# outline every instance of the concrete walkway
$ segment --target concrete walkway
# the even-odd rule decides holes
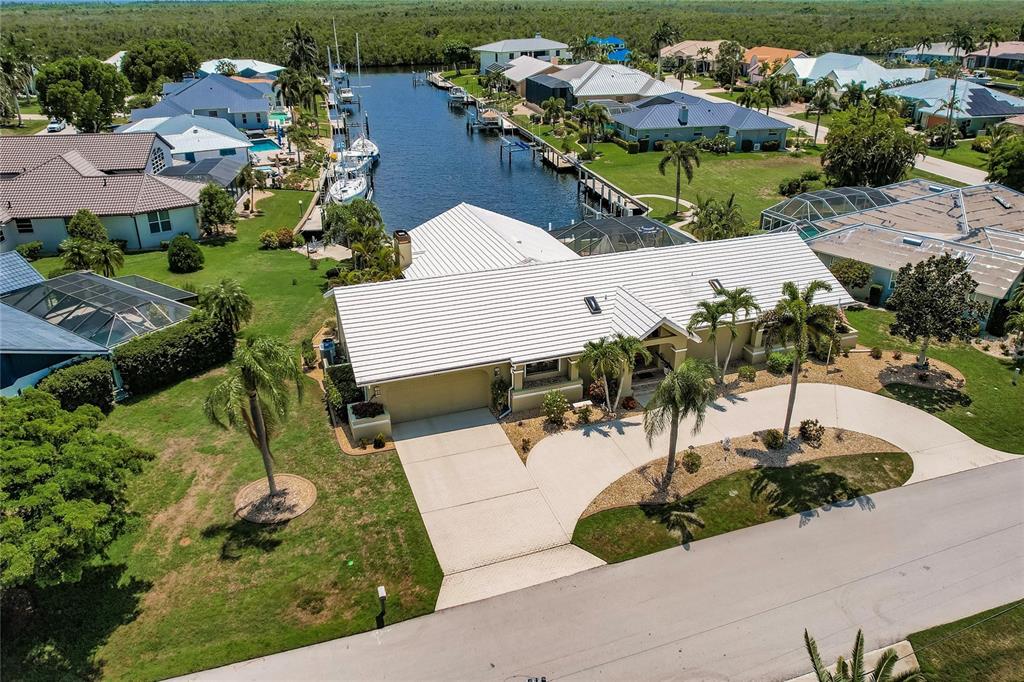
[[[489,410],[480,409],[398,424],[394,428],[394,441],[435,552],[445,575],[436,606],[437,610],[528,587],[601,565],[605,562],[570,544],[570,534],[560,525],[549,504]]]
[[[798,386],[793,422],[795,427],[802,419],[815,418],[823,425],[866,433],[886,440],[910,454],[914,462],[914,472],[908,484],[1020,457],[983,446],[934,416],[903,403],[865,391],[838,385],[809,383]],[[551,435],[538,442],[530,453],[527,466],[538,486],[550,502],[559,521],[570,536],[579,518],[595,497],[619,477],[653,460],[666,456],[669,436],[665,432],[648,445],[640,416]],[[772,427],[780,428],[785,416],[789,386],[781,385],[720,399],[707,413],[703,429],[697,436],[691,436],[692,421],[683,422],[677,449],[719,441],[727,436],[734,438]]]

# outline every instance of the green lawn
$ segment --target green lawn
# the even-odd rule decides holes
[[[922,171],[916,168],[912,168],[907,175],[907,178],[919,178],[934,182],[941,183],[953,187],[964,187],[968,186],[967,183],[963,183],[946,177],[925,171]]]
[[[48,121],[44,120],[31,119],[23,119],[23,127],[18,127],[16,117],[8,123],[0,125],[0,135],[31,135],[47,127]]]
[[[804,112],[802,113],[792,115],[792,117],[806,122],[808,123],[804,126],[808,133],[813,133],[814,127],[818,116]],[[821,127],[828,128],[830,127],[833,119],[833,114],[829,113],[830,114],[822,114],[820,123]]]
[[[1024,650],[1024,601],[1019,601],[957,621],[912,634],[908,638],[913,646],[922,672],[928,680],[947,682],[997,682],[1020,679],[1020,663]]]
[[[941,149],[928,148],[926,153],[930,156],[946,160],[955,163],[983,170],[988,170],[988,154],[976,151],[971,148],[972,140],[964,140],[957,143],[946,152],[944,157]]]
[[[479,75],[470,71],[463,71],[463,75],[456,77],[454,71],[450,71],[447,76],[451,82],[466,89],[469,94],[478,97],[483,97],[484,90],[479,81]]]
[[[705,524],[704,528],[690,527],[694,540],[702,539],[815,509],[823,505],[851,499],[902,485],[913,472],[913,461],[905,453],[887,453],[843,456],[796,464],[785,468],[763,468],[736,472],[705,485],[672,505],[633,506],[599,512],[582,520],[577,524],[573,537],[574,544],[610,563],[623,561],[680,545],[680,536],[666,527],[669,511],[676,508],[695,512]],[[681,469],[676,475],[687,475]]]
[[[928,356],[949,363],[961,371],[966,379],[966,384],[961,394],[941,393],[918,387],[893,387],[881,393],[927,410],[985,446],[1024,455],[1024,438],[1020,427],[1024,422],[1024,380],[1014,387],[1011,382],[1013,371],[1010,361],[1003,361],[961,343],[930,346]],[[903,350],[912,353],[918,349],[904,340],[890,336],[887,329],[894,316],[889,311],[865,309],[847,311],[850,322],[859,332],[859,343],[864,346]]]

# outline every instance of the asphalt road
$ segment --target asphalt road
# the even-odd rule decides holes
[[[601,567],[546,584],[443,611],[375,631],[217,669],[193,676],[200,680],[429,679],[601,679],[766,680],[790,678],[808,671],[801,636],[809,627],[827,660],[848,652],[858,627],[864,628],[867,651],[890,644],[915,631],[982,611],[1024,596],[1024,462],[1022,458],[883,492],[856,502],[738,531],[617,565]]]

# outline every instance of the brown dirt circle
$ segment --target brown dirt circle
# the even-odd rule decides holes
[[[317,497],[317,489],[311,481],[300,476],[289,474],[276,474],[275,480],[279,493],[276,497],[269,497],[269,484],[265,478],[249,483],[238,492],[235,499],[235,515],[242,519],[259,524],[275,524],[291,520],[303,514],[315,504]]]

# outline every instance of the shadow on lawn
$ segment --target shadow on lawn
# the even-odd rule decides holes
[[[235,520],[234,522],[213,524],[203,529],[201,534],[204,539],[222,537],[223,541],[221,547],[220,560],[233,562],[241,559],[247,552],[254,551],[260,553],[267,553],[273,551],[283,542],[275,535],[287,526],[287,522],[271,525],[261,525],[242,520]]]
[[[667,530],[678,534],[680,538],[680,543],[683,548],[688,550],[691,542],[695,539],[694,529],[701,529],[705,528],[705,523],[698,513],[699,508],[707,501],[702,497],[690,497],[665,504],[653,505],[641,505],[641,509],[647,517],[652,519],[664,526]]]
[[[94,658],[95,651],[105,643],[113,631],[137,617],[141,600],[153,584],[124,574],[124,565],[86,568],[79,582],[34,591],[29,599],[33,609],[28,616],[23,610],[9,608],[11,593],[5,594],[3,614],[3,637],[2,652],[5,678],[21,680],[97,679],[102,676],[103,661]]]
[[[917,408],[933,414],[957,407],[969,407],[973,400],[963,392],[951,389],[935,389],[905,384],[890,384],[883,389],[896,399]]]
[[[874,509],[874,504],[861,488],[850,483],[848,479],[838,473],[822,471],[815,463],[801,463],[781,468],[766,467],[757,470],[751,483],[750,496],[752,501],[761,500],[769,505],[769,513],[778,518],[784,518],[796,513],[802,514],[801,526],[817,515],[812,511],[820,507],[837,506],[843,503],[858,504],[864,509]]]

